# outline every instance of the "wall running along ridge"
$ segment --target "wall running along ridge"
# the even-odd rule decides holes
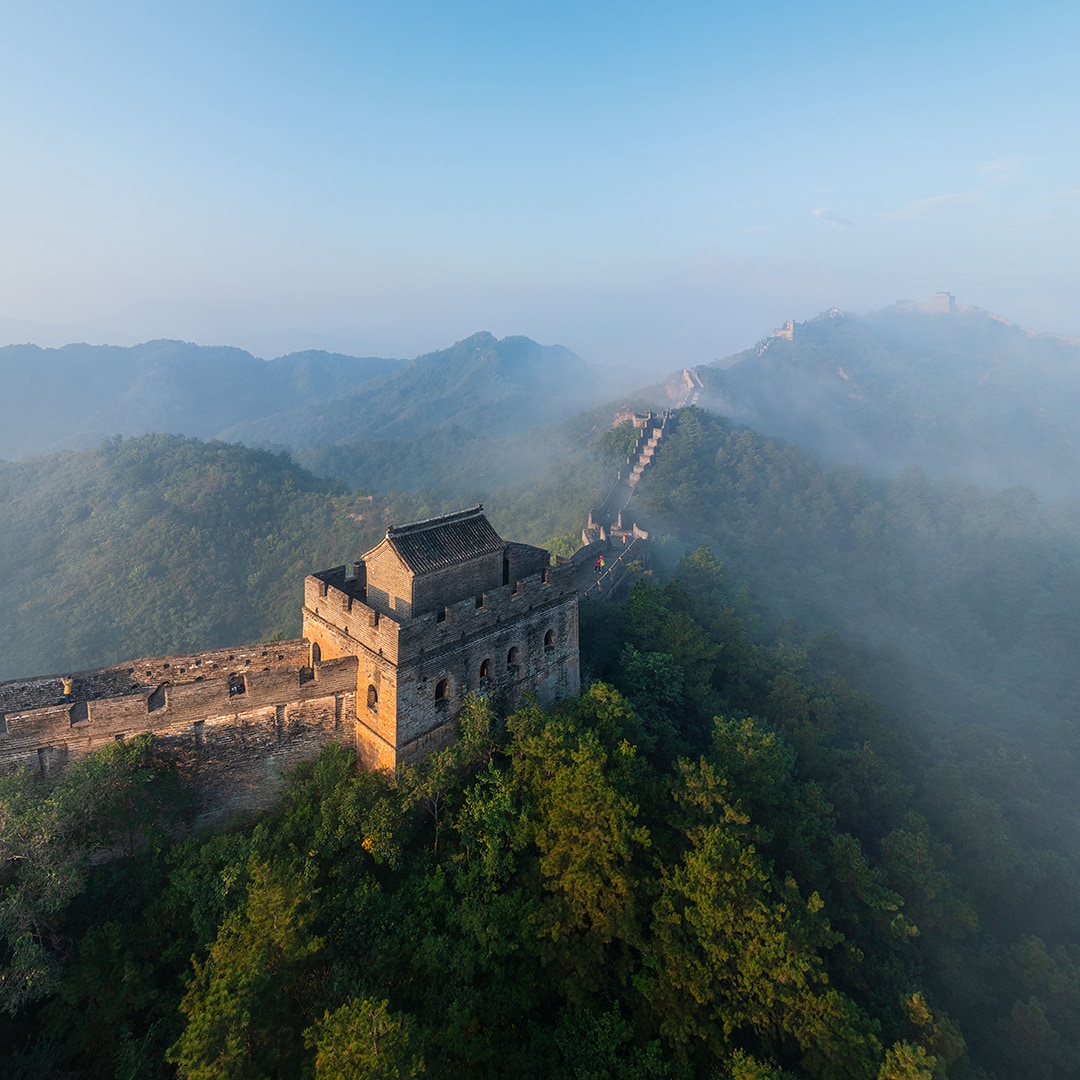
[[[333,741],[353,747],[365,768],[396,768],[454,740],[457,719],[469,691],[483,695],[503,715],[532,693],[543,705],[580,694],[576,568],[569,563],[551,568],[547,550],[498,540],[479,508],[401,529],[413,536],[455,526],[487,530],[496,549],[478,557],[451,557],[428,574],[399,569],[377,546],[375,559],[310,575],[305,582],[302,639],[138,660],[97,670],[0,683],[0,772],[26,766],[44,779],[58,774],[70,762],[113,741],[149,731],[175,756],[197,791],[199,820],[211,821],[272,804],[283,786],[283,774]]]

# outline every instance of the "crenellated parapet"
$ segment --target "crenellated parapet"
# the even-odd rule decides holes
[[[388,530],[386,539],[349,569],[344,566],[309,576],[305,584],[304,634],[312,643],[312,656],[357,656],[358,752],[367,766],[388,768],[420,756],[453,737],[455,719],[470,691],[486,696],[500,709],[510,709],[529,691],[546,704],[579,693],[576,572],[574,566],[551,566],[548,551],[499,539],[479,508]]]
[[[260,645],[141,659],[103,669],[0,683],[0,770],[26,767],[47,778],[71,762],[113,741],[149,732],[177,754],[199,794],[201,816],[212,819],[229,812],[268,804],[280,788],[282,773],[329,742],[354,742],[356,659],[349,656],[311,665],[309,642],[296,639]]]

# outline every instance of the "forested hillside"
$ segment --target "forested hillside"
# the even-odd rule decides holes
[[[222,433],[222,437],[251,444],[270,443],[295,449],[345,444],[371,437],[407,439],[454,427],[484,438],[520,432],[561,421],[617,392],[619,385],[612,372],[591,366],[563,346],[543,346],[523,337],[497,338],[483,331],[440,351],[420,356],[405,366],[333,401],[235,425]]]
[[[204,347],[178,341],[155,341],[132,347],[70,345],[54,350],[29,345],[0,347],[0,376],[7,392],[0,406],[0,457],[10,459],[67,448],[87,448],[104,438],[168,432],[290,451],[327,447],[350,448],[371,439],[409,440],[444,435],[472,440],[521,434],[568,419],[625,388],[616,370],[596,368],[562,346],[543,346],[523,337],[496,338],[486,332],[408,362],[307,351],[264,362],[236,348]]]
[[[303,577],[313,569],[340,563],[385,531],[387,505],[318,479],[276,454],[170,436],[149,436],[105,442],[98,449],[0,465],[0,597],[6,616],[0,623],[0,677],[7,678],[95,666],[128,658],[257,640],[277,631],[296,634]]]
[[[829,1078],[1066,1077],[1076,1072],[1080,978],[1073,949],[1075,905],[1048,923],[1005,878],[991,889],[947,839],[971,824],[972,780],[1023,777],[988,742],[988,760],[942,762],[907,725],[839,676],[815,644],[787,628],[773,641],[757,641],[717,560],[700,550],[686,559],[667,587],[639,582],[624,609],[587,605],[582,616],[583,664],[602,681],[549,715],[529,707],[501,722],[477,699],[466,708],[458,745],[395,777],[355,773],[351,754],[332,750],[297,774],[280,810],[254,824],[167,847],[139,842],[140,829],[185,807],[170,770],[146,745],[119,745],[69,776],[40,809],[19,777],[0,781],[9,812],[0,839],[5,865],[0,1029],[12,1074],[163,1077],[429,1075],[440,1076]],[[988,799],[976,811],[999,824],[982,835],[980,856],[992,865],[1014,854]],[[121,836],[127,856],[91,870],[86,859]],[[88,786],[106,775],[113,795],[86,814]],[[44,812],[57,826],[43,847],[33,825]],[[32,933],[19,953],[17,930],[32,925]]]
[[[1071,660],[1080,641],[1080,541],[1080,502],[1042,503],[1031,491],[1017,487],[996,493],[948,480],[933,481],[914,466],[886,481],[852,469],[825,469],[794,445],[766,437],[699,410],[685,410],[639,489],[643,521],[670,538],[676,559],[680,547],[708,544],[750,589],[771,619],[791,617],[813,632],[835,632],[852,651],[865,678],[887,702],[913,714],[1046,736],[1075,713],[1080,697]]]

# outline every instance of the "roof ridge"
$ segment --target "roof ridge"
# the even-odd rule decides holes
[[[413,534],[444,525],[460,521],[464,521],[474,517],[483,516],[483,504],[481,503],[474,507],[444,515],[402,525],[392,525],[388,527],[386,535],[388,539],[392,539]]]

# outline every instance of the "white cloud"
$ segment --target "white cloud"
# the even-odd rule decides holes
[[[908,220],[924,217],[938,210],[968,207],[981,204],[980,193],[977,189],[970,191],[932,196],[909,203],[895,210],[882,212],[880,216],[894,220]]]
[[[1077,187],[1041,196],[1040,201],[1057,201],[1080,198],[1080,187]]]
[[[1022,165],[1023,159],[1019,157],[1007,157],[985,163],[979,167],[979,171],[987,177],[987,186],[1002,183],[1010,179],[1018,172]]]
[[[812,215],[819,220],[824,222],[835,228],[847,229],[853,227],[853,223],[842,217],[831,209],[823,207],[819,207],[812,211]]]
[[[1045,228],[1055,224],[1055,216],[1048,214],[1034,215],[1021,218],[1003,221],[991,227],[995,230],[1025,230]]]

